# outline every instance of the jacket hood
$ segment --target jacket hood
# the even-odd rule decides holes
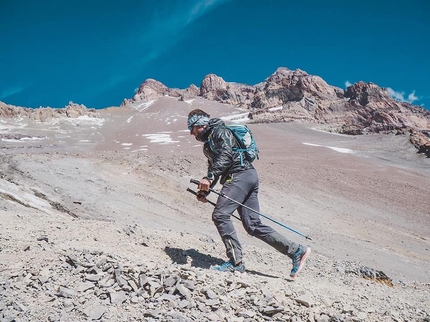
[[[208,124],[202,133],[198,136],[198,140],[204,142],[206,142],[208,139],[210,134],[212,133],[213,129],[219,126],[225,126],[225,122],[218,118],[212,118],[214,119],[210,119]]]

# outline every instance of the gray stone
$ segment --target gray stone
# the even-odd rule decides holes
[[[79,292],[84,292],[89,289],[91,289],[95,287],[95,284],[91,282],[84,282],[80,283],[76,288],[76,291]]]
[[[72,299],[64,299],[63,304],[65,308],[69,308],[74,306],[74,303]]]
[[[213,291],[211,289],[207,289],[206,292],[206,296],[210,299],[212,299],[217,298],[217,294]]]
[[[270,306],[266,306],[260,311],[266,315],[274,315],[280,312],[284,311],[284,309],[279,307],[277,308]]]
[[[150,296],[153,296],[158,292],[162,291],[163,288],[162,287],[158,282],[150,281],[148,282],[149,286],[149,292]]]
[[[137,292],[139,288],[138,287],[136,283],[133,279],[129,279],[131,280],[128,280],[128,283],[134,292]]]
[[[92,320],[98,320],[102,318],[106,311],[106,309],[104,306],[98,305],[94,305],[86,308],[83,312],[86,316],[87,316]]]
[[[178,284],[177,287],[177,289],[188,301],[191,297],[191,291],[183,285],[182,284]]]
[[[256,312],[249,310],[244,310],[237,313],[239,314],[236,314],[240,317],[249,318],[253,318],[256,314]]]
[[[70,289],[65,287],[60,286],[58,292],[58,296],[61,296],[67,298],[71,298],[77,295],[76,291]]]
[[[178,302],[178,306],[182,308],[185,308],[189,306],[190,304],[191,303],[187,300],[182,300]]]
[[[111,304],[120,304],[126,301],[127,299],[126,293],[124,291],[121,291],[117,292],[111,292],[109,293],[110,299]]]
[[[220,316],[215,313],[211,313],[207,315],[206,318],[210,321],[221,321]]]
[[[103,277],[103,275],[95,274],[89,274],[85,276],[85,279],[91,282],[96,282],[102,279]]]
[[[356,316],[356,318],[360,320],[361,321],[366,321],[368,316],[367,313],[363,312],[359,312]]]
[[[161,315],[162,311],[160,310],[148,310],[144,312],[144,317],[148,317],[157,318]]]
[[[322,314],[317,317],[315,317],[315,321],[318,322],[328,322],[330,321],[330,317],[324,314]]]
[[[307,307],[310,307],[314,305],[314,301],[309,293],[304,293],[295,299],[296,301],[297,302]]]
[[[112,286],[116,283],[116,281],[108,275],[102,279],[98,282],[98,286],[102,288],[108,288]]]
[[[178,276],[171,276],[169,277],[164,281],[163,285],[166,287],[170,287],[174,286],[177,282],[179,278]]]
[[[137,304],[139,301],[139,297],[137,296],[133,296],[130,298],[130,302],[134,304]]]
[[[214,307],[219,306],[220,303],[218,299],[209,299],[204,302],[207,306],[211,306]]]
[[[195,285],[194,282],[186,280],[183,280],[181,283],[187,288],[192,291],[195,289]]]
[[[42,285],[43,284],[44,284],[49,280],[50,276],[48,275],[40,275],[39,274],[38,279]]]

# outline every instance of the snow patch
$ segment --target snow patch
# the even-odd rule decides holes
[[[283,106],[278,106],[280,107],[275,107],[267,109],[270,111],[278,111],[283,109]]]
[[[13,142],[18,143],[16,142],[31,141],[39,141],[47,139],[47,137],[22,137],[24,138],[16,139],[1,139],[1,141],[8,142]]]
[[[155,102],[155,100],[151,100],[151,101],[135,104],[132,105],[132,109],[133,108],[139,111],[143,111],[144,110],[150,106]]]
[[[346,148],[333,147],[329,146],[320,145],[316,144],[308,143],[303,142],[304,145],[312,146],[323,147],[328,148],[341,153],[354,153],[354,151],[350,149]]]
[[[142,112],[143,111],[153,104],[155,101],[156,100],[151,100],[151,101],[140,103],[134,104],[130,106],[139,112],[138,113]],[[132,119],[133,119],[135,115],[134,115],[130,117],[126,120],[126,123],[130,123]]]
[[[225,121],[229,121],[235,123],[245,123],[250,120],[249,119],[248,117],[249,113],[247,111],[246,113],[236,114],[221,117],[222,120]]]
[[[173,141],[171,137],[168,133],[172,133],[170,132],[158,132],[160,133],[151,134],[147,134],[141,135],[149,139],[151,143],[168,144],[173,143],[177,143],[180,141]]]

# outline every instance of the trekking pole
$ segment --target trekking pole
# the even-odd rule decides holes
[[[189,188],[187,188],[187,191],[195,195],[196,196],[197,196],[197,192],[196,192]],[[217,205],[213,202],[209,200],[207,200],[207,202],[214,206],[215,206]],[[239,220],[241,220],[240,218],[232,214],[233,217]]]
[[[292,228],[288,227],[288,226],[273,219],[239,202],[229,197],[223,193],[215,190],[211,188],[209,188],[210,191],[229,200],[234,202],[239,205],[249,210],[254,212],[263,217],[287,229],[294,232],[307,239],[312,240],[311,238],[296,230]],[[190,182],[195,184],[198,185],[199,181],[194,179],[190,179]]]
[[[187,191],[195,195],[196,196],[198,195],[197,192],[196,192],[193,190],[189,188],[187,188]],[[217,205],[213,202],[209,200],[207,200],[207,202],[214,206],[215,206]]]

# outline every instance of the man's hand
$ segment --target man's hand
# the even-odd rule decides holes
[[[207,202],[206,195],[207,197],[207,193],[205,191],[201,191],[201,190],[197,192],[196,197],[197,195],[197,200],[201,202],[205,203]]]
[[[206,178],[202,178],[204,179],[201,179],[198,185],[198,189],[200,190],[209,192],[210,187],[211,183],[212,182],[208,179]]]

